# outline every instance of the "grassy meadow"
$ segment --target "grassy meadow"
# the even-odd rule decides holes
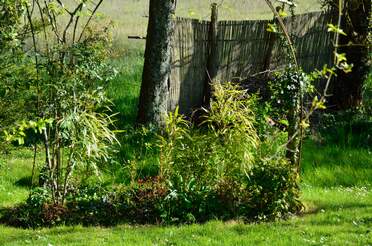
[[[267,223],[248,224],[238,221],[211,221],[205,224],[176,226],[132,225],[126,224],[107,228],[101,227],[65,226],[32,230],[15,228],[0,225],[0,245],[160,245],[372,245],[372,150],[368,148],[356,148],[352,146],[340,146],[333,144],[321,143],[308,139],[305,144],[302,166],[302,198],[307,209],[303,215],[291,217],[287,220]],[[119,72],[119,76],[109,85],[108,93],[115,105],[114,110],[119,111],[118,120],[119,126],[127,131],[119,137],[123,142],[119,153],[121,160],[138,159],[138,165],[146,172],[151,172],[151,166],[157,163],[156,152],[139,149],[144,143],[129,133],[135,121],[143,61],[143,49],[144,41],[128,41],[126,35],[145,35],[147,19],[142,16],[147,15],[148,1],[142,0],[106,0],[100,12],[115,22],[114,37],[116,57],[113,61]],[[28,195],[33,156],[32,148],[13,148],[9,154],[0,156],[0,216],[2,208],[12,206],[25,200]],[[270,18],[271,14],[262,0],[230,0],[221,2],[220,14],[221,19],[247,19]],[[211,0],[179,0],[177,15],[198,18],[208,18]],[[103,178],[110,182],[121,182],[126,178],[122,168],[129,163],[123,161],[104,173]],[[315,0],[299,0],[299,12],[313,11],[319,8]],[[37,157],[40,167],[44,161],[41,153]],[[148,141],[153,141],[150,136]]]
[[[122,51],[127,51],[136,48],[143,49],[144,41],[138,41],[132,40],[128,41],[128,35],[141,36],[145,36],[147,27],[149,2],[148,0],[105,0],[100,10],[102,18],[107,18],[113,21],[114,26],[113,35],[115,49]],[[258,19],[263,19],[272,18],[272,14],[266,3],[262,0],[178,0],[176,16],[200,19],[210,19],[210,5],[215,2],[219,4],[219,20],[235,20]],[[319,10],[320,6],[317,0],[297,0],[298,7],[296,8],[297,13],[302,13]]]

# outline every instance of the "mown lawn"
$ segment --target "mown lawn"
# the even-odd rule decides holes
[[[48,228],[33,230],[19,229],[0,225],[0,245],[372,245],[372,195],[371,191],[372,183],[372,151],[366,148],[341,147],[334,145],[320,145],[309,140],[305,143],[302,167],[302,199],[306,206],[306,213],[301,216],[293,217],[285,221],[255,224],[247,224],[237,221],[213,221],[199,225],[167,226],[140,226],[122,225],[110,228],[73,226],[69,227]],[[134,122],[143,60],[141,51],[133,51],[127,54],[127,59],[116,62],[121,72],[118,78],[109,86],[109,93],[116,105],[115,110],[120,112],[118,119],[120,126],[130,131],[132,123]],[[26,199],[28,192],[28,178],[31,173],[31,165],[33,157],[32,149],[20,148],[13,150],[10,155],[0,156],[0,208],[9,207]],[[130,157],[136,150],[135,142],[122,143],[122,152]],[[141,155],[148,166],[152,163],[153,153]],[[116,172],[114,182],[120,181],[120,172]],[[41,153],[38,157],[39,163],[43,163]]]
[[[111,228],[91,227],[86,228],[81,226],[31,230],[13,228],[0,225],[0,245],[138,245],[372,245],[372,200],[371,187],[366,180],[357,187],[352,186],[348,187],[340,186],[330,187],[322,182],[317,183],[313,176],[316,171],[306,167],[303,174],[304,180],[312,178],[313,183],[304,182],[302,198],[308,208],[304,215],[277,222],[256,224],[247,224],[237,221],[214,221],[200,225],[168,226],[137,226],[123,225]],[[28,176],[31,170],[28,162],[32,159],[32,151],[27,149],[21,149],[6,158],[1,157],[0,182],[0,207],[10,206],[25,199],[27,195],[27,189],[19,180]],[[306,160],[313,155],[312,148],[314,144],[308,143],[305,152],[305,167],[312,164]],[[322,164],[328,168],[332,168],[328,163],[339,164],[338,160],[329,156],[322,159],[328,161]],[[334,176],[333,183],[341,181],[349,174],[350,168],[348,167],[341,176]],[[318,148],[318,158],[322,153],[327,154],[335,147],[326,147]],[[344,149],[343,153],[350,153],[352,159],[354,153],[352,149]],[[367,151],[357,152],[359,156],[364,154],[366,158],[371,154]],[[367,159],[371,168],[371,158]],[[369,179],[372,173],[369,168]],[[320,170],[320,181],[322,175]]]

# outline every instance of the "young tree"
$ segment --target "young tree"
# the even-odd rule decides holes
[[[33,72],[29,60],[25,59],[22,44],[25,38],[22,21],[26,8],[27,0],[0,0],[0,133],[9,127],[14,121],[20,117],[24,117],[30,114],[30,105],[32,105],[32,89],[29,85],[33,76]],[[4,141],[0,141],[0,150],[6,150]]]
[[[167,101],[169,84],[171,48],[171,40],[174,29],[174,24],[176,5],[176,0],[150,0],[149,21],[148,26],[146,47],[145,54],[145,59],[138,112],[138,122],[143,124],[146,123],[153,123],[158,126],[163,125],[166,116],[168,104]]]
[[[107,47],[110,43],[108,27],[92,28],[90,24],[103,0],[92,2],[84,0],[79,1],[67,7],[60,1],[51,3],[41,0],[28,1],[24,0],[6,0],[7,5],[0,5],[0,16],[14,16],[15,21],[3,24],[4,20],[0,18],[0,93],[5,88],[8,94],[17,100],[10,100],[9,96],[0,94],[0,107],[4,105],[12,109],[18,109],[26,103],[19,104],[19,98],[28,103],[27,114],[18,115],[2,128],[2,114],[8,119],[12,112],[0,110],[0,139],[9,142],[18,141],[20,145],[29,137],[28,133],[32,132],[44,143],[45,163],[39,176],[42,185],[50,192],[54,204],[64,204],[67,193],[92,173],[98,170],[98,166],[109,157],[110,148],[116,140],[114,132],[111,127],[113,122],[110,108],[111,104],[105,93],[105,87],[116,74],[107,61],[108,53]],[[17,32],[10,32],[17,27],[18,22],[23,25],[23,31],[31,42],[31,48],[26,49],[24,42],[17,42],[17,36]],[[8,75],[1,67],[5,65],[18,73]],[[3,59],[14,56],[14,51],[18,51],[23,59]],[[19,3],[24,3],[23,8],[19,7],[19,11],[13,11]],[[37,141],[35,145],[34,170],[37,151]],[[9,45],[9,49],[3,49],[3,43]],[[89,15],[81,18],[89,9]],[[18,21],[24,16],[24,22]],[[27,61],[26,66],[19,65]],[[12,42],[19,45],[13,47]],[[8,28],[11,24],[15,28]]]

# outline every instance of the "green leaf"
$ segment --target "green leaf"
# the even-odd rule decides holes
[[[283,125],[288,127],[289,125],[289,124],[288,120],[283,119],[278,122]]]
[[[344,53],[336,53],[335,51],[336,64],[338,65],[343,62],[346,62],[347,61],[346,54]]]
[[[310,124],[307,122],[303,120],[303,122],[302,120],[300,124],[303,129],[306,129],[310,127]]]
[[[332,24],[328,24],[328,32],[331,32],[336,33],[346,36],[348,35],[340,28]]]
[[[280,17],[283,18],[287,17],[289,15],[282,9],[280,9],[279,14]]]
[[[276,25],[274,24],[269,23],[267,27],[266,31],[274,33],[277,33],[278,31]]]

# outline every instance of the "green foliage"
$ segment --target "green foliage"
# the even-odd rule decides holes
[[[370,114],[366,114],[362,108],[358,109],[355,109],[344,111],[325,113],[320,116],[320,122],[316,130],[320,134],[321,142],[331,143],[338,146],[347,147],[372,148],[372,135],[371,131],[372,127],[372,118]]]
[[[10,133],[6,130],[4,130],[4,137],[6,142],[12,142],[17,141],[19,145],[23,145],[25,143],[25,139],[27,136],[27,131],[29,130],[33,130],[35,134],[42,134],[43,130],[48,126],[51,126],[53,123],[53,119],[38,119],[38,121],[33,121],[31,120],[27,122],[24,120],[16,125],[16,126],[12,127]]]
[[[280,152],[274,160],[266,158],[277,152],[275,148],[283,143],[281,138],[265,136],[265,141],[260,141],[256,129],[256,113],[253,106],[257,104],[257,97],[248,97],[245,91],[234,85],[228,83],[214,85],[214,96],[209,110],[205,110],[202,123],[198,128],[176,112],[169,115],[163,134],[157,137],[160,150],[160,163],[154,177],[139,178],[142,172],[136,164],[136,158],[127,163],[127,180],[122,186],[104,187],[91,184],[83,187],[77,183],[68,187],[64,204],[55,204],[44,199],[44,193],[33,192],[25,205],[20,206],[7,221],[17,226],[30,226],[34,227],[60,224],[111,225],[119,222],[152,223],[186,223],[203,222],[215,218],[224,219],[243,218],[247,220],[261,220],[282,218],[301,209],[301,204],[298,200],[299,194],[297,175]],[[138,140],[144,142],[136,144],[143,147],[148,142],[147,135],[151,138],[152,130],[138,129]],[[32,201],[41,201],[36,211]],[[26,215],[22,215],[21,211],[29,211]],[[51,198],[54,193],[47,189]]]
[[[271,114],[274,119],[281,124],[287,127],[288,123],[287,115],[289,110],[294,108],[298,103],[300,99],[299,97],[303,97],[306,95],[313,93],[315,89],[312,83],[314,79],[303,72],[298,70],[290,67],[280,73],[277,73],[274,79],[269,84],[271,99],[270,103],[272,107],[272,111]]]
[[[0,110],[0,129],[10,143],[15,140],[22,145],[28,134],[34,130],[35,140],[31,142],[36,147],[37,141],[42,139],[45,149],[45,166],[43,175],[46,179],[42,183],[52,191],[52,197],[55,204],[63,203],[71,180],[78,182],[84,181],[89,175],[98,171],[97,164],[108,159],[111,147],[117,141],[112,127],[113,123],[113,115],[110,108],[112,104],[106,95],[106,87],[109,81],[115,77],[116,72],[107,62],[110,39],[109,27],[92,29],[89,25],[96,11],[86,11],[91,7],[98,8],[100,4],[82,1],[72,5],[76,10],[70,12],[60,1],[49,4],[38,0],[24,6],[22,14],[15,11],[8,13],[14,15],[13,26],[22,23],[28,34],[26,38],[32,42],[32,50],[26,48],[26,43],[18,43],[17,50],[20,54],[17,60],[10,60],[11,67],[17,67],[18,72],[11,76],[7,75],[7,71],[0,70],[0,76],[7,78],[0,82],[0,92],[5,87],[5,93],[0,100],[0,105],[8,106],[7,110]],[[20,110],[20,114],[13,118],[12,111],[27,103],[28,107]],[[80,26],[79,18],[87,13],[88,18],[85,24]],[[63,16],[68,13],[71,21],[65,25]],[[14,8],[21,1],[10,1],[10,6]],[[40,14],[30,10],[40,8]],[[83,175],[75,176],[74,171],[78,171]],[[24,22],[14,20],[26,17]],[[28,66],[18,66],[24,62]],[[1,55],[7,54],[6,50]],[[7,120],[2,121],[2,117]]]
[[[235,215],[229,215],[229,211],[225,210],[218,204],[219,202],[216,191],[210,184],[199,184],[198,180],[194,178],[188,180],[184,180],[183,176],[179,174],[171,180],[167,180],[167,187],[168,191],[167,195],[160,205],[161,217],[164,222],[169,223],[188,223],[203,222],[213,218],[221,218]]]
[[[255,114],[251,107],[254,101],[245,95],[245,91],[239,90],[237,86],[227,83],[223,85],[219,84],[214,85],[214,98],[211,103],[209,111],[207,110],[203,120],[201,129],[197,129],[189,122],[176,112],[168,117],[167,124],[165,130],[165,137],[160,137],[161,157],[160,162],[161,176],[171,177],[173,175],[181,174],[187,180],[195,177],[199,183],[204,181],[212,184],[214,180],[235,175],[240,176],[249,171],[254,161],[254,153],[258,145],[258,136],[254,127],[255,119]]]
[[[298,211],[301,207],[298,201],[298,182],[294,171],[283,157],[282,153],[279,153],[277,161],[264,161],[267,157],[278,153],[276,148],[283,143],[266,135],[261,147],[260,140],[256,128],[256,118],[255,105],[257,105],[257,98],[247,96],[245,91],[230,83],[222,84],[216,83],[213,88],[213,97],[209,109],[203,117],[201,128],[196,128],[189,122],[176,112],[169,115],[164,135],[160,137],[161,156],[160,161],[160,175],[170,192],[166,200],[163,218],[170,222],[177,221],[184,221],[189,222],[206,220],[215,216],[219,218],[230,218],[234,217],[257,218],[262,213],[262,218],[275,218],[280,217],[289,212]],[[268,172],[264,183],[260,176]],[[276,196],[268,192],[284,195],[282,197]],[[267,200],[266,196],[272,196],[274,200]],[[270,185],[269,189],[262,189],[266,185]],[[279,200],[283,201],[286,205],[280,204]],[[255,204],[262,204],[258,208]],[[267,125],[266,120],[263,124]]]
[[[39,188],[32,190],[26,202],[7,210],[0,221],[16,227],[34,228],[61,225],[72,225],[81,224],[87,226],[97,225],[110,226],[123,222],[138,223],[155,223],[161,221],[160,211],[158,206],[165,197],[165,190],[151,184],[154,180],[146,180],[148,181],[138,183],[137,187],[127,187],[121,186],[108,188],[98,185],[86,186],[78,187],[67,194],[65,204],[53,204],[52,194],[49,189]]]
[[[271,220],[285,217],[292,213],[296,213],[302,208],[302,204],[298,201],[298,197],[297,176],[286,161],[268,161],[252,168],[249,179],[243,185],[236,180],[228,179],[220,180],[216,186],[207,186],[201,187],[195,179],[184,182],[182,175],[166,183],[158,178],[139,180],[135,185],[129,186],[104,187],[99,185],[82,187],[69,191],[64,205],[53,204],[52,194],[49,189],[39,188],[32,190],[26,202],[14,208],[7,210],[1,221],[7,224],[18,227],[30,227],[34,228],[48,226],[81,224],[86,225],[101,225],[108,226],[123,222],[138,223],[186,223],[203,222],[213,218],[226,219],[241,218],[249,220]]]
[[[334,244],[357,243],[364,244],[370,242],[369,223],[371,199],[369,188],[337,188],[331,189],[315,188],[311,185],[322,184],[328,187],[329,184],[339,185],[338,181],[344,179],[351,173],[356,174],[348,179],[348,183],[342,183],[350,186],[364,184],[355,182],[362,176],[356,171],[361,163],[365,164],[364,177],[369,178],[368,162],[370,153],[362,151],[353,152],[349,149],[329,150],[315,145],[310,148],[305,147],[305,153],[312,156],[306,159],[307,164],[304,170],[304,200],[311,205],[309,209],[311,213],[282,222],[253,224],[244,224],[238,221],[225,222],[211,222],[200,225],[170,227],[142,226],[131,226],[125,225],[112,228],[71,226],[65,226],[51,229],[29,230],[22,230],[1,225],[0,244],[28,244],[43,245],[47,243],[58,245],[68,242],[74,243],[98,245],[103,243],[136,245],[145,243],[152,244],[185,244],[189,245],[217,243],[234,244],[254,244],[258,241],[270,243],[277,242],[284,245],[309,243],[314,244]],[[106,225],[119,220],[115,208],[108,206],[110,213],[106,213],[97,204],[107,201],[107,197],[114,193],[111,188],[85,187],[75,190],[66,198],[72,201],[75,196],[78,203],[73,202],[76,213],[74,224]],[[16,201],[22,200],[28,191],[26,187],[17,187],[14,182],[29,171],[32,154],[30,150],[18,149],[14,156],[0,156],[0,170],[2,174],[0,178],[0,198],[2,205],[13,206]],[[149,154],[144,146],[153,143],[152,133],[146,134],[141,131],[135,133],[129,128],[125,135],[120,160],[133,160],[132,156],[138,156],[141,162],[129,161],[139,169],[143,168],[156,169],[150,173],[135,169],[141,175],[155,175],[157,164],[156,152]],[[116,98],[115,102],[122,113],[120,121],[128,123],[127,115],[131,116],[136,104],[136,92],[139,84],[134,82],[140,80],[138,62],[134,61],[138,70],[133,78],[127,75],[117,79],[110,95]],[[142,185],[134,185],[130,190],[140,190],[144,196],[135,195],[135,199],[131,200],[131,194],[126,187],[119,190],[120,198],[115,204],[130,204],[121,207],[138,207],[130,214],[126,213],[126,217],[135,218],[136,214],[149,216],[150,207],[159,208],[159,204],[151,204],[157,199],[147,199],[158,190],[152,187],[152,180],[138,180]],[[277,146],[286,142],[286,135],[276,130],[270,139],[272,130],[270,126],[266,141],[260,143],[259,151],[263,157],[275,152]],[[183,181],[175,186],[184,187],[180,193],[189,193],[187,200],[199,200],[197,193],[192,199],[195,183],[192,178],[189,183]],[[229,182],[219,188],[227,195],[241,192]],[[126,162],[124,162],[109,174],[117,181],[123,182],[126,177],[118,177]],[[262,115],[255,110],[257,113],[255,126],[262,126],[257,121],[267,123],[266,117],[259,119]],[[187,213],[181,216],[182,220],[192,222],[195,217]],[[266,179],[258,178],[257,183],[263,183],[265,187],[277,187],[276,184],[266,185]],[[347,169],[334,169],[341,165],[333,159],[349,165]],[[132,74],[132,65],[124,70]],[[43,195],[35,192],[43,202]],[[75,209],[84,206],[84,212]],[[262,107],[262,112],[267,112],[267,108]],[[265,123],[261,129],[269,127]],[[321,167],[329,167],[328,172]],[[196,214],[197,208],[190,211]],[[160,202],[164,196],[159,194]],[[158,210],[157,214],[165,215]],[[132,63],[129,59],[124,63]],[[80,221],[79,216],[85,218]],[[312,155],[318,155],[314,159]],[[180,209],[179,213],[185,211]],[[108,222],[103,222],[106,218]]]
[[[21,0],[1,0],[0,3],[0,132],[12,125],[16,121],[22,118],[26,118],[34,112],[33,107],[34,98],[32,93],[33,89],[30,85],[30,81],[34,76],[34,71],[31,66],[30,60],[25,57],[22,46],[25,38],[23,33],[25,33],[23,26],[22,18],[25,14],[27,1]],[[0,148],[4,148],[3,143],[1,143]]]
[[[257,148],[258,144],[258,136],[255,127],[255,121],[256,115],[254,109],[255,98],[250,98],[245,90],[241,90],[238,86],[228,83],[222,84],[216,83],[213,87],[213,98],[211,102],[210,108],[207,112],[206,118],[203,123],[212,131],[214,136],[218,141],[223,143],[224,150],[229,156],[226,158],[240,166],[240,171],[243,172],[249,170],[249,166],[254,160],[253,154]],[[238,144],[240,147],[236,148]]]
[[[299,199],[299,176],[296,171],[287,160],[281,158],[277,159],[263,160],[255,165],[251,175],[249,184],[251,189],[253,188],[253,195],[250,202],[255,209],[252,210],[259,213],[254,215],[261,219],[275,219],[285,217],[289,214],[294,214],[303,209],[302,203]]]
[[[62,245],[69,244],[98,246],[103,245],[134,245],[168,245],[172,244],[188,246],[199,245],[206,246],[211,245],[257,245],[258,242],[265,245],[319,245],[323,244],[336,245],[350,244],[367,245],[371,240],[370,230],[371,224],[370,219],[372,198],[370,189],[360,188],[344,188],[340,187],[328,189],[308,187],[304,189],[303,199],[311,206],[311,212],[298,217],[294,216],[284,221],[280,221],[264,223],[245,223],[241,221],[210,221],[206,223],[180,226],[165,226],[131,225],[126,224],[109,227],[96,226],[86,227],[81,225],[67,226],[61,226],[52,228],[28,229],[23,229],[0,225],[0,244],[5,246],[18,245],[44,245],[49,243],[53,245]]]
[[[329,111],[316,116],[315,118],[317,122],[314,128],[314,132],[318,133],[319,135],[317,140],[321,143],[331,143],[339,147],[354,147],[371,149],[372,143],[371,130],[372,125],[371,102],[370,98],[371,92],[371,73],[366,80],[363,87],[363,101],[361,106],[357,108],[341,111]],[[320,108],[316,97],[313,102],[313,107]],[[327,68],[325,67],[321,73],[326,73]]]
[[[21,18],[25,12],[25,9],[27,1],[23,0],[0,0],[0,38],[1,60],[4,60],[5,56],[9,57],[13,49],[17,49],[20,45],[19,32],[21,28]],[[4,70],[3,66],[1,69]]]
[[[363,100],[362,109],[366,116],[367,115],[372,115],[372,71],[371,71],[363,86]]]

